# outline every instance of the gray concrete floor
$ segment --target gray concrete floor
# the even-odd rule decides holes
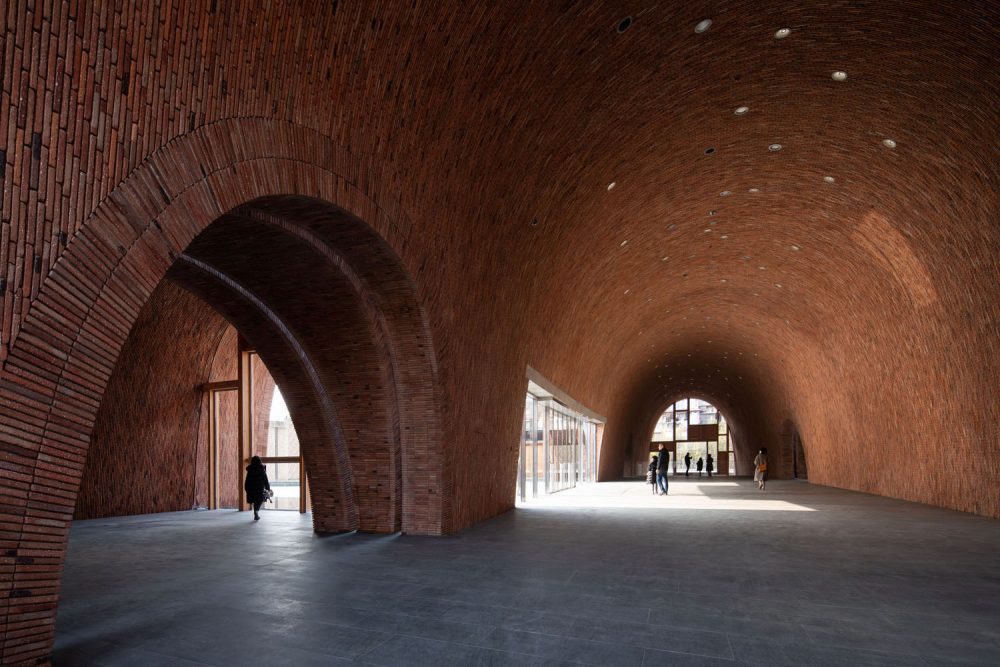
[[[775,481],[761,494],[749,480],[673,480],[669,497],[655,497],[639,482],[594,485],[554,495],[448,538],[354,535],[320,538],[312,534],[308,516],[271,512],[255,524],[246,512],[190,512],[77,522],[72,529],[57,625],[55,663],[63,665],[323,665],[353,662],[380,665],[737,665],[1000,665],[1000,522],[950,511],[790,481]]]

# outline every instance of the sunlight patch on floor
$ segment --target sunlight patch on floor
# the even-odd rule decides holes
[[[649,508],[701,510],[750,511],[780,511],[811,512],[815,509],[781,499],[779,490],[759,492],[750,480],[743,483],[732,481],[677,481],[669,483],[669,495],[653,495],[650,485],[637,482],[615,482],[583,484],[577,487],[532,500],[516,503],[517,508],[526,510],[550,508]]]

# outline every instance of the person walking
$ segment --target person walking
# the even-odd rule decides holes
[[[704,462],[702,457],[699,457],[696,462],[696,467],[698,474],[699,479],[702,475],[703,468]]]
[[[688,478],[691,465],[691,456],[690,452],[687,452],[684,457],[685,465],[685,476]]]
[[[250,463],[246,468],[246,476],[244,484],[244,489],[246,493],[247,502],[253,506],[254,516],[255,521],[260,519],[259,510],[269,495],[270,486],[265,467],[262,462],[259,456],[253,456]]]
[[[713,456],[709,453],[706,460],[706,466],[707,475],[710,479],[714,470],[714,461]]]
[[[669,454],[662,443],[659,446],[657,461],[657,481],[663,496],[668,494],[668,483],[667,476],[669,461]]]
[[[652,484],[652,491],[655,495],[657,492],[657,484],[656,473],[658,457],[656,454],[652,454],[648,467],[647,478],[647,483]]]
[[[768,468],[767,463],[767,448],[761,448],[758,453],[753,462],[755,467],[754,479],[758,484],[760,490],[764,491],[766,481]]]

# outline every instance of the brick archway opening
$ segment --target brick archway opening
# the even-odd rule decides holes
[[[408,448],[406,460],[418,465],[428,456],[410,436],[415,431],[429,432],[434,424],[418,422],[424,416],[413,413],[412,385],[426,367],[424,354],[412,355],[420,336],[399,327],[416,311],[407,297],[405,278],[384,242],[360,221],[323,202],[301,197],[272,197],[255,200],[224,214],[199,234],[176,259],[141,311],[112,373],[98,412],[76,513],[79,518],[190,509],[198,488],[201,386],[214,381],[212,365],[236,332],[254,349],[285,398],[299,438],[311,492],[314,527],[320,534],[356,530],[375,532],[419,531],[419,506],[404,523],[404,447]],[[226,466],[227,490],[242,470]]]

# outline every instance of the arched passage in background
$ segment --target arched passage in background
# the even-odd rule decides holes
[[[737,452],[745,456],[745,450],[737,443],[738,437],[731,417],[732,411],[720,407],[718,402],[704,395],[689,395],[685,394],[674,398],[664,406],[654,410],[646,428],[639,432],[645,435],[643,442],[648,444],[635,458],[634,467],[644,466],[662,441],[672,458],[672,470],[682,474],[685,470],[683,457],[689,452],[692,457],[691,471],[696,471],[695,462],[701,456],[707,465],[707,455],[712,454],[715,473],[723,475],[736,474],[743,466],[737,466]],[[639,455],[644,455],[644,459],[640,462]]]
[[[333,171],[351,162],[324,136],[293,126],[256,120],[217,124],[186,136],[154,156],[116,189],[71,239],[23,321],[0,373],[0,403],[10,436],[15,438],[2,473],[6,500],[2,512],[12,565],[3,577],[3,615],[22,618],[15,635],[4,635],[3,661],[43,651],[49,646],[67,535],[94,426],[121,354],[145,305],[165,277],[210,306],[245,336],[271,370],[287,401],[308,461],[316,530],[322,532],[362,529],[438,534],[449,530],[448,473],[439,433],[440,414],[433,344],[412,282],[391,244],[406,242],[386,213]],[[264,134],[269,139],[236,147],[231,137]]]

